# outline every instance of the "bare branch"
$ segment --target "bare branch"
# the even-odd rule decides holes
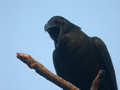
[[[51,72],[41,64],[34,59],[29,55],[22,53],[17,53],[17,58],[19,59],[30,67],[30,68],[35,69],[38,74],[44,77],[48,80],[52,82],[62,88],[66,90],[81,90],[69,82],[56,75]],[[101,81],[102,79],[103,81],[104,71],[105,70],[100,70],[95,78],[92,83],[90,90],[98,90],[99,85]]]
[[[81,90],[69,82],[56,75],[51,72],[41,64],[34,59],[29,55],[22,53],[17,53],[17,58],[19,59],[26,64],[31,68],[36,70],[36,72],[44,77],[48,80],[54,83],[60,87],[66,90]]]
[[[99,71],[95,79],[93,80],[90,90],[98,90],[98,88],[100,84],[100,82],[103,80],[104,76],[104,72],[105,74],[104,70],[99,70]]]

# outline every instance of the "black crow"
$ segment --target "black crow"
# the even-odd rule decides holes
[[[81,28],[76,25],[73,24],[64,18],[60,16],[55,16],[51,18],[45,26],[45,31],[47,31],[54,42],[55,46],[55,49],[53,53],[53,61],[57,74],[63,78],[64,79],[70,82],[78,87],[82,90],[90,90],[90,87],[99,70],[102,69],[106,70],[105,71],[105,75],[103,81],[100,83],[99,88],[98,90],[117,90],[116,80],[115,73],[111,59],[108,51],[105,44],[104,43],[100,38],[96,37],[91,37],[85,34],[81,29]]]

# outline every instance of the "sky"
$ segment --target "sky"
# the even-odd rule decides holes
[[[92,37],[93,36],[97,36],[101,38],[105,43],[111,56],[113,64],[115,69],[117,81],[119,89],[120,89],[120,42],[120,8],[120,0],[0,0],[0,90],[55,90],[60,90],[62,89],[42,77],[38,75],[35,71],[30,69],[23,63],[16,58],[16,53],[19,52],[23,52],[29,54],[54,73],[55,73],[55,71],[52,60],[52,53],[54,49],[54,44],[47,33],[44,30],[44,26],[51,17],[57,15],[65,17],[67,19],[73,23],[81,27],[83,31],[84,32],[88,35]]]

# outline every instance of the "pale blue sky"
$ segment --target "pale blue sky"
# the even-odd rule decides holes
[[[35,73],[35,71],[30,69],[24,64],[16,58],[16,52],[22,52],[27,53],[31,55],[40,62],[44,65],[50,70],[55,73],[55,72],[52,61],[52,54],[54,47],[53,42],[50,38],[47,33],[44,32],[44,26],[50,17],[57,15],[63,16],[69,20],[73,23],[80,26],[84,32],[88,34],[90,36],[98,36],[103,39],[107,46],[111,56],[115,68],[117,79],[118,85],[120,88],[120,32],[120,0],[58,0],[5,0],[0,0],[0,38],[1,43],[0,44],[0,56],[1,60],[0,69],[0,90],[61,90],[61,89],[53,84],[42,77]]]

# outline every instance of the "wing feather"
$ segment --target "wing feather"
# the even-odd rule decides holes
[[[96,49],[98,52],[102,60],[102,61],[104,64],[110,76],[111,80],[111,81],[113,85],[114,90],[117,90],[117,86],[116,81],[115,72],[113,66],[112,61],[110,57],[109,53],[106,46],[103,41],[99,38],[97,37],[93,37],[92,39],[95,45]]]

